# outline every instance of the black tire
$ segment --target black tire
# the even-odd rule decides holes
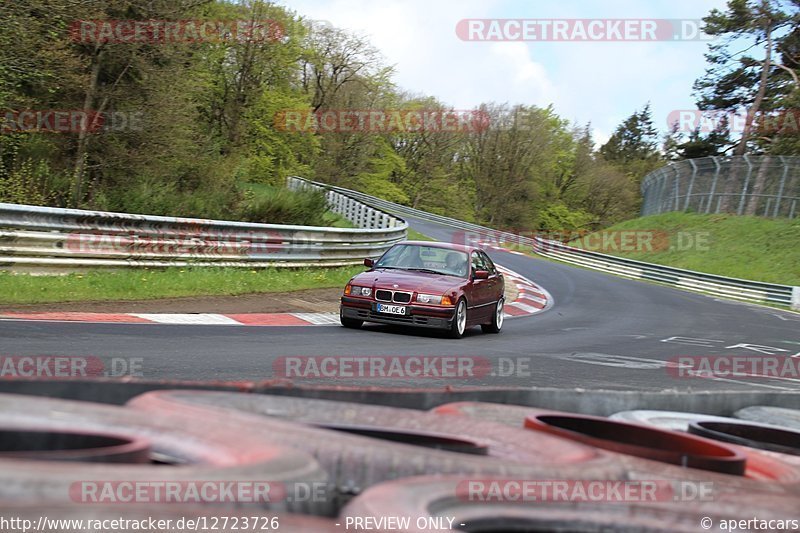
[[[498,301],[494,310],[491,323],[481,325],[482,331],[485,333],[497,334],[501,331],[504,320],[504,298],[501,297]]]
[[[363,321],[356,319],[344,317],[342,309],[340,307],[340,321],[342,326],[346,328],[355,329],[359,329],[363,325]]]
[[[462,338],[466,330],[467,318],[467,310],[466,301],[464,298],[460,298],[457,303],[454,311],[454,315],[448,331],[450,337],[456,339]],[[462,317],[460,319],[460,313],[463,313]]]

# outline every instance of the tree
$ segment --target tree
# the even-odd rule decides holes
[[[769,154],[775,132],[759,131],[758,122],[763,112],[773,112],[781,108],[781,100],[796,90],[797,76],[793,67],[776,61],[776,49],[785,43],[783,60],[794,61],[794,54],[788,50],[794,45],[794,31],[786,32],[797,17],[797,3],[793,2],[794,14],[787,13],[783,4],[773,0],[729,0],[725,13],[714,8],[704,20],[706,34],[724,38],[723,43],[710,45],[706,58],[710,66],[703,77],[694,84],[699,96],[698,105],[701,109],[722,110],[731,113],[745,111],[744,124],[733,154],[737,156],[745,155],[751,149],[758,147]],[[763,161],[756,178],[745,214],[754,214],[765,183],[770,160],[768,156]],[[739,182],[739,166],[734,166],[733,171],[726,181],[720,208],[725,211],[730,209],[734,188]],[[761,52],[763,59],[758,59],[749,54],[752,49]]]
[[[730,138],[727,120],[722,120],[713,130],[705,135],[701,133],[699,126],[689,134],[685,140],[684,135],[677,130],[678,124],[674,124],[669,133],[665,136],[662,148],[665,158],[670,161],[722,155],[732,147],[732,142]]]
[[[598,151],[605,161],[615,165],[635,181],[639,181],[646,174],[661,164],[662,160],[658,150],[658,133],[653,124],[652,115],[649,104],[645,104],[641,111],[636,111],[622,122],[616,129],[607,142]]]
[[[705,23],[704,32],[724,39],[720,44],[711,44],[705,57],[710,66],[703,77],[695,82],[695,89],[699,95],[698,106],[701,110],[720,110],[732,113],[742,110],[746,112],[742,132],[733,155],[744,155],[753,134],[754,123],[766,99],[774,99],[778,94],[767,95],[770,78],[779,69],[773,59],[776,46],[783,40],[775,35],[790,24],[792,18],[783,11],[781,4],[772,0],[729,0],[725,13],[715,8],[703,19]],[[763,59],[759,60],[748,54],[751,49],[763,51]],[[743,46],[743,51],[735,50]]]

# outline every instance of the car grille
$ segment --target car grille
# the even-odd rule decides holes
[[[399,292],[395,291],[394,294],[393,298],[395,302],[400,303],[409,303],[411,300],[412,293],[403,292]]]
[[[382,289],[377,289],[375,295],[376,299],[379,301],[401,303],[408,303],[411,301],[412,293],[408,292],[398,291],[393,291]]]
[[[384,290],[377,290],[376,293],[376,298],[377,300],[389,302],[392,301],[392,291]]]

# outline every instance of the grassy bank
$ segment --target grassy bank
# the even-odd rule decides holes
[[[353,267],[327,268],[281,269],[276,268],[255,270],[226,268],[166,269],[138,269],[111,271],[98,271],[60,276],[33,276],[0,272],[0,305],[10,304],[94,301],[141,300],[175,297],[194,296],[215,296],[292,291],[304,289],[343,287],[352,275],[365,269],[362,265]]]
[[[407,239],[414,241],[434,241],[436,240],[413,229],[409,228],[407,232]]]
[[[703,215],[688,213],[667,213],[629,220],[578,240],[570,244],[604,253],[659,264],[738,278],[791,285],[800,285],[800,220],[777,219],[724,215]],[[642,232],[628,235],[630,246],[619,246],[625,232]]]

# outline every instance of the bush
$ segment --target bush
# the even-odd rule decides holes
[[[233,187],[225,189],[200,189],[189,191],[181,191],[176,184],[152,178],[141,178],[128,188],[98,197],[92,207],[114,211],[152,215],[198,218],[227,219],[236,216],[230,206],[241,200],[241,193]]]
[[[0,202],[34,205],[48,205],[53,195],[49,189],[50,168],[46,161],[40,161],[35,163],[28,159],[21,162],[18,168],[8,169],[0,162]]]
[[[256,189],[252,188],[245,191],[245,198],[237,211],[239,220],[259,223],[322,226],[326,225],[325,216],[327,209],[327,203],[324,193],[315,191],[291,191],[286,189],[260,187]]]

